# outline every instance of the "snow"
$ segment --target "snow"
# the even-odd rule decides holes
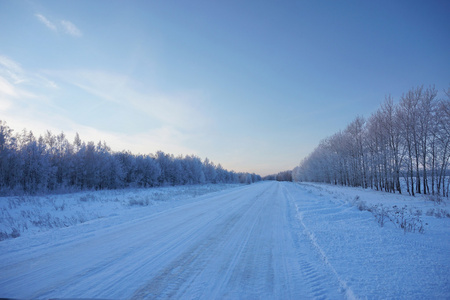
[[[140,298],[163,299],[169,298],[198,299],[292,299],[329,298],[333,299],[382,298],[450,298],[450,218],[439,218],[434,214],[423,213],[419,218],[428,224],[423,233],[406,232],[390,221],[381,227],[370,211],[357,209],[362,200],[369,206],[382,204],[387,207],[407,205],[412,208],[425,211],[431,208],[447,210],[448,203],[437,205],[424,199],[327,185],[299,184],[283,182],[262,182],[257,184],[230,187],[196,196],[198,187],[185,187],[183,191],[168,187],[163,194],[166,201],[149,200],[149,206],[128,206],[130,199],[146,199],[142,191],[86,192],[93,199],[113,199],[118,201],[76,201],[72,208],[68,203],[85,196],[81,194],[53,196],[57,205],[66,200],[65,212],[90,203],[96,215],[103,217],[62,228],[24,230],[19,238],[0,241],[0,297],[23,298],[104,298],[121,299]],[[41,208],[42,198],[35,198],[26,205],[56,215],[62,210]],[[3,217],[0,226],[6,226]]]
[[[437,208],[435,204],[423,198],[389,194],[375,191],[319,184],[303,184],[297,186],[292,193],[296,199],[298,214],[311,238],[324,254],[327,263],[331,265],[340,279],[357,297],[373,299],[374,298],[441,299],[450,297],[450,219],[424,215],[420,216],[427,224],[424,234],[405,232],[390,221],[384,227],[380,227],[371,212],[361,211],[354,206],[356,195],[362,201],[366,201],[367,205],[402,206],[407,205],[413,209],[425,210],[431,207]],[[448,204],[443,203],[441,209],[446,209]]]
[[[134,218],[140,215],[147,214],[183,204],[198,196],[238,186],[238,184],[206,184],[202,185],[193,185],[144,189],[131,189],[90,191],[68,194],[41,196],[30,196],[0,197],[0,240],[16,235],[22,236],[56,228],[67,227],[97,219],[126,215],[126,218]]]

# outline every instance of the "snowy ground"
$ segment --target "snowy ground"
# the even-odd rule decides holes
[[[299,217],[307,233],[333,271],[358,298],[381,299],[450,299],[450,218],[434,213],[439,210],[448,211],[448,202],[438,205],[423,198],[389,194],[375,191],[327,185],[302,184],[297,186],[292,193],[296,201]],[[388,219],[382,228],[372,213],[366,210],[360,211],[358,207],[362,201],[367,207],[383,205],[387,209],[396,206],[400,208],[407,206],[409,211],[424,211],[420,218],[425,226],[424,234],[407,232]],[[433,210],[433,214],[427,212]]]
[[[37,233],[63,227],[67,227],[101,218],[117,217],[134,218],[163,210],[184,204],[201,195],[239,186],[238,184],[207,184],[202,185],[163,187],[144,189],[131,189],[77,192],[79,193],[42,196],[30,196],[0,197],[0,240]]]
[[[420,199],[324,185],[302,185],[291,183],[264,182],[247,186],[241,186],[179,201],[177,205],[139,207],[72,226],[40,232],[29,231],[17,238],[4,240],[0,244],[0,297],[29,298],[117,298],[250,299],[258,298],[294,299],[317,298],[341,299],[368,298],[446,299],[450,297],[450,218],[426,213],[428,209],[448,209],[447,203],[437,205]],[[423,233],[406,232],[389,220],[381,227],[371,211],[358,208],[379,205],[381,201],[386,208],[395,205],[424,211],[419,220],[428,223]]]

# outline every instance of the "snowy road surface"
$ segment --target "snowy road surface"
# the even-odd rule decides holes
[[[83,225],[90,230],[76,231],[77,226],[43,233],[38,237],[42,242],[26,237],[0,242],[0,297],[29,298],[53,298],[164,299],[169,298],[198,299],[252,299],[259,298],[282,299],[327,298],[336,299],[361,298],[448,298],[450,294],[450,265],[448,236],[406,234],[395,228],[380,228],[368,212],[361,212],[352,206],[325,198],[314,191],[293,183],[264,182],[258,184],[222,191],[181,206],[129,221],[106,226],[99,220]]]

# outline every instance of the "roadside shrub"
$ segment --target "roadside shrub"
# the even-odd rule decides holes
[[[404,233],[409,232],[414,232],[418,231],[419,233],[423,233],[424,231],[423,221],[420,219],[420,215],[414,214],[411,213],[411,210],[408,210],[407,205],[400,208],[394,205],[391,215],[391,221],[399,227],[403,229]]]
[[[447,210],[440,208],[430,208],[426,213],[427,216],[433,216],[437,218],[450,218],[450,212],[447,211]]]
[[[56,211],[61,210],[59,211],[64,211],[66,204],[64,200],[63,203],[59,205],[55,202],[53,200],[53,205]]]
[[[8,234],[2,231],[0,233],[0,241],[6,240],[9,236],[8,235]]]
[[[83,202],[96,201],[96,198],[94,194],[87,194],[85,195],[80,197],[79,200],[79,201]]]
[[[137,199],[134,197],[129,199],[129,206],[147,206],[151,203],[150,202],[148,198],[142,199],[144,198],[138,199]]]
[[[443,203],[443,199],[440,194],[436,194],[434,195],[428,195],[427,199],[435,203],[436,204],[441,204]]]
[[[17,231],[17,228],[13,228],[12,232],[9,234],[6,232],[0,231],[0,241],[2,241],[11,238],[15,238],[20,237],[20,233],[18,229]]]
[[[358,195],[354,197],[353,204],[354,205],[361,211],[369,211],[369,208],[366,202],[367,201],[364,201],[360,200],[360,197]]]
[[[417,210],[414,211],[413,209],[408,210],[410,211],[411,215],[420,216],[422,216],[423,213],[422,210],[417,209]]]
[[[20,233],[15,227],[10,235],[12,238],[16,238],[20,236]]]
[[[379,205],[375,205],[371,210],[372,213],[380,226],[380,227],[384,227],[386,220],[390,219],[389,217],[388,210],[381,204]]]
[[[361,200],[358,195],[353,199],[352,204],[354,205],[361,211],[368,211],[372,213],[380,227],[384,227],[387,221],[391,221],[396,227],[403,229],[404,233],[409,232],[415,232],[424,233],[424,225],[422,219],[421,221],[422,212],[423,211],[419,210],[408,209],[407,205],[401,208],[397,207],[395,204],[392,208],[386,207],[382,204],[368,206],[366,202]],[[427,215],[436,215],[435,209],[427,211]],[[442,212],[439,213],[442,215]]]

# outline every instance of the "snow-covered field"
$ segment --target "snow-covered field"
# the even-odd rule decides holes
[[[41,201],[25,201],[31,210],[41,210],[53,216],[84,206],[79,212],[94,210],[93,217],[83,223],[75,222],[64,227],[50,228],[29,227],[21,232],[21,237],[0,241],[0,297],[27,298],[137,298],[164,299],[168,298],[201,299],[306,299],[310,298],[349,299],[359,298],[380,299],[404,298],[409,299],[446,299],[450,298],[450,218],[444,216],[450,207],[448,201],[438,205],[424,199],[327,185],[300,184],[281,182],[262,182],[246,186],[239,186],[205,194],[187,186],[183,192],[176,192],[176,188],[167,188],[162,200],[154,201],[152,197],[138,196],[117,191],[55,196],[53,208],[42,208]],[[404,230],[396,221],[400,213],[423,223],[423,232]],[[21,204],[6,208],[11,218],[5,219],[2,214],[1,226],[7,229],[10,223],[18,224],[29,217],[20,215],[17,222],[13,221]],[[385,222],[380,226],[379,207],[387,211]],[[55,209],[63,204],[64,209]]]

